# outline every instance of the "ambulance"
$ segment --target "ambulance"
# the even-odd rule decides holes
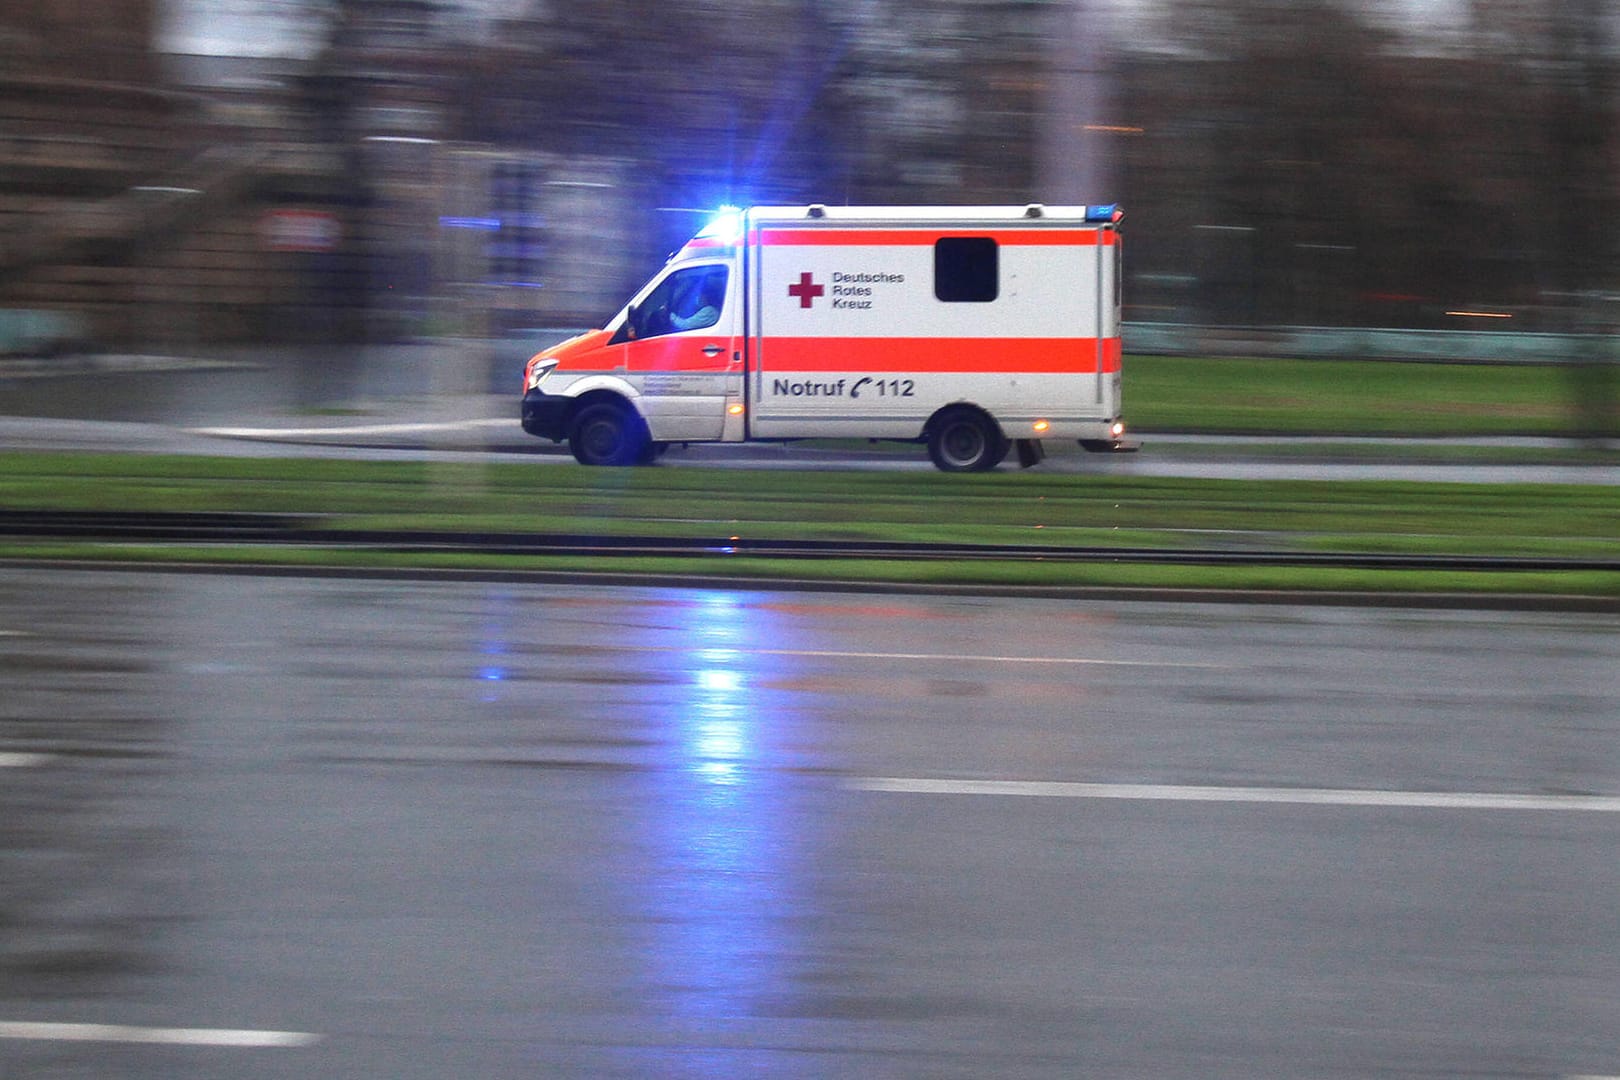
[[[521,418],[526,433],[567,444],[576,460],[589,466],[650,463],[672,444],[834,439],[899,440],[923,444],[936,467],[949,473],[993,469],[1014,449],[1025,467],[1041,461],[1048,443],[1073,440],[1090,451],[1129,450],[1121,417],[1121,211],[1115,206],[1036,206],[1016,207],[759,207],[722,213],[679,251],[606,325],[544,350],[526,363]]]

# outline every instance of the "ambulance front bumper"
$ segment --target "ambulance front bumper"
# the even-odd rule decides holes
[[[545,394],[539,390],[532,389],[524,393],[522,401],[521,421],[523,430],[530,435],[561,442],[567,436],[567,425],[572,398]]]

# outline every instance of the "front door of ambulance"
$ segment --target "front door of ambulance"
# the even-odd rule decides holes
[[[737,313],[742,305],[729,263],[711,263],[674,269],[631,310],[626,325],[626,368],[642,396],[639,403],[656,442],[715,440],[722,436],[727,398],[741,393],[742,368]]]

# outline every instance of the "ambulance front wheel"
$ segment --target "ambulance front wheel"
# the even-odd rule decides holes
[[[648,451],[650,443],[641,421],[628,407],[606,402],[586,406],[578,413],[570,430],[568,447],[578,462],[585,465],[622,466],[651,461]]]
[[[948,472],[973,472],[992,469],[1005,458],[1011,445],[991,418],[977,409],[957,408],[940,415],[930,427],[927,442],[930,458],[938,469]]]

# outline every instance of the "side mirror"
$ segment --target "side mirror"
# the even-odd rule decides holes
[[[633,341],[637,336],[637,329],[640,321],[639,317],[640,311],[638,305],[632,304],[627,309],[625,325],[625,337]]]

